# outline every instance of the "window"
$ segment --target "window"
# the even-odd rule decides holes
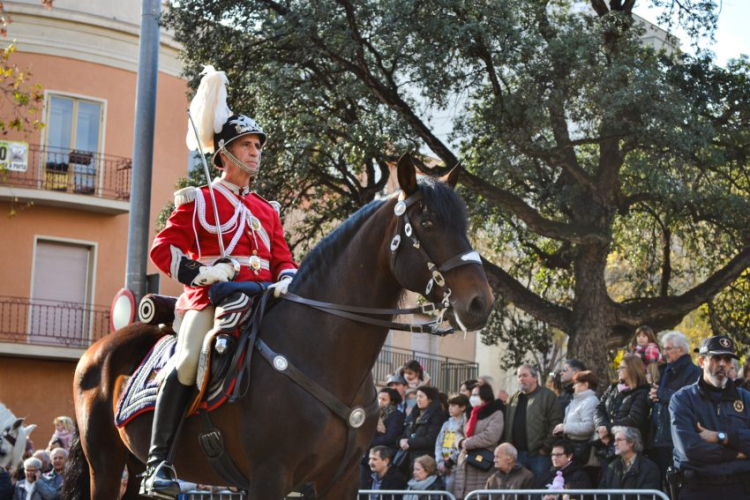
[[[32,303],[30,323],[30,342],[46,344],[78,344],[88,339],[91,317],[91,299],[92,273],[95,249],[91,245],[40,239],[36,241],[34,268],[32,280]]]
[[[104,103],[91,100],[61,95],[49,94],[47,105],[47,133],[46,137],[47,155],[46,160],[47,188],[74,192],[82,194],[94,194],[97,183],[97,155],[100,151],[103,123]]]

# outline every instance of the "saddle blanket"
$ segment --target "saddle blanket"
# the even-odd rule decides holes
[[[163,377],[162,373],[166,374],[165,368],[170,364],[170,360],[176,351],[177,340],[175,335],[166,335],[160,339],[149,352],[134,373],[127,381],[118,401],[115,414],[115,425],[120,428],[125,426],[138,416],[154,410],[161,381]],[[191,415],[200,409],[212,411],[220,406],[227,400],[227,396],[234,386],[234,380],[229,380],[225,385],[226,389],[210,395],[207,401],[201,401],[204,391],[196,394],[198,401],[193,402]]]

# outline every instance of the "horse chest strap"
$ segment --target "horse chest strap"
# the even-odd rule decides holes
[[[294,382],[316,398],[347,423],[347,425],[354,429],[358,428],[365,423],[367,413],[363,408],[359,407],[351,408],[340,401],[327,390],[312,380],[299,370],[284,357],[275,352],[261,339],[257,339],[255,346],[261,355],[275,370],[291,379]]]

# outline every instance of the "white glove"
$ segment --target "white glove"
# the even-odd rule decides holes
[[[274,298],[279,298],[281,295],[286,293],[289,286],[293,278],[289,276],[285,276],[275,283],[269,286],[268,289],[273,290]]]
[[[225,262],[221,262],[212,266],[204,266],[200,267],[198,275],[194,279],[191,284],[191,286],[206,286],[218,282],[227,282],[234,278],[235,272],[233,265]]]

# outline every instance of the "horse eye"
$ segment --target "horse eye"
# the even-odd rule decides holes
[[[433,229],[434,225],[432,221],[428,219],[424,219],[420,221],[420,224],[423,229],[428,230]]]

